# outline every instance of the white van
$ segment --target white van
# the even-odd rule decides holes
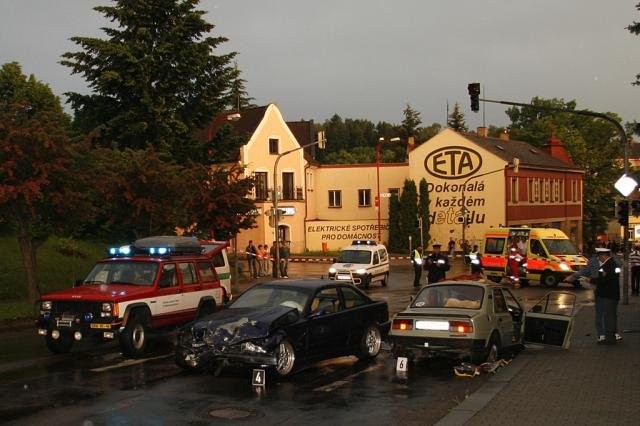
[[[220,285],[224,289],[225,293],[223,296],[225,302],[232,300],[231,281],[231,276],[229,262],[227,252],[227,247],[229,247],[229,243],[225,241],[198,241],[203,248],[204,254],[212,256],[216,272],[220,281]]]
[[[334,262],[329,269],[329,279],[334,280],[338,280],[351,281],[355,284],[361,284],[367,289],[372,282],[380,282],[383,287],[387,285],[389,274],[389,256],[386,247],[372,240],[354,240],[352,244],[342,249],[338,258],[334,259]]]

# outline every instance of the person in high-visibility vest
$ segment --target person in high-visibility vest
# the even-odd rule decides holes
[[[413,282],[414,287],[420,287],[420,280],[422,272],[422,267],[423,261],[422,256],[419,249],[415,249],[412,254],[411,260],[414,270],[414,284]]]
[[[482,270],[481,259],[477,245],[474,245],[472,250],[471,250],[469,254],[469,258],[471,266],[471,273],[473,274],[477,274],[482,273]]]

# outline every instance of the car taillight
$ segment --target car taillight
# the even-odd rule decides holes
[[[461,321],[450,321],[449,324],[449,330],[450,332],[461,333],[469,333],[473,332],[473,326],[471,322]]]
[[[393,329],[405,331],[414,329],[413,328],[413,320],[409,319],[394,319],[392,325]]]

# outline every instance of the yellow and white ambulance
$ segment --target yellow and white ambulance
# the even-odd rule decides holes
[[[524,284],[530,280],[537,281],[547,287],[557,286],[565,277],[587,265],[587,259],[579,254],[574,244],[561,230],[552,228],[501,227],[499,228],[490,228],[485,232],[482,244],[482,266],[485,276],[494,281],[499,282],[505,277],[513,273],[509,270],[509,256],[516,251],[523,259],[524,272],[520,277],[520,283]]]

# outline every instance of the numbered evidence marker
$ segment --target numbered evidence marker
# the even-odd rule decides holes
[[[265,370],[263,369],[253,369],[252,372],[252,385],[254,386],[258,386],[265,387],[266,385],[265,374]]]
[[[408,358],[406,357],[398,357],[397,360],[396,367],[396,371],[399,372],[404,372],[406,373],[408,369]]]

